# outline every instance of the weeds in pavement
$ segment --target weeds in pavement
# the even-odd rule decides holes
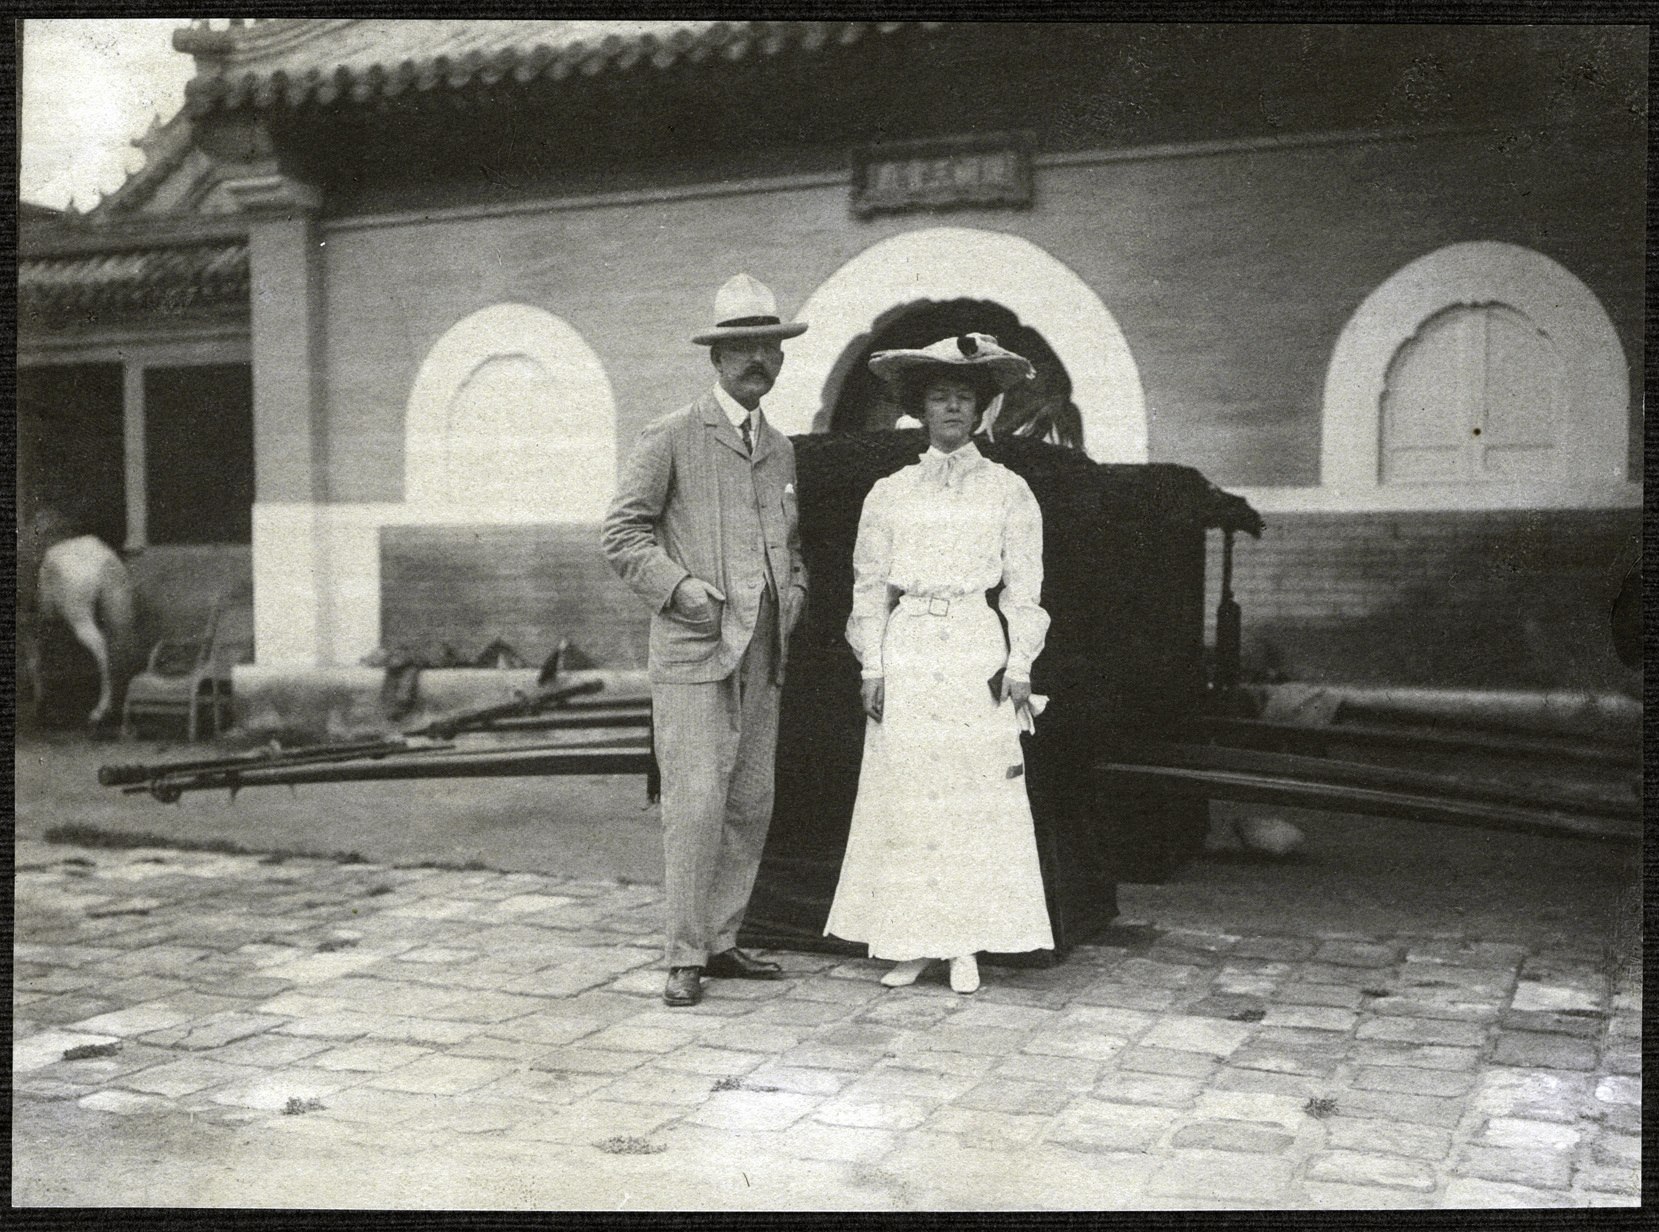
[[[43,837],[48,843],[72,845],[96,849],[125,850],[139,848],[157,848],[239,855],[258,854],[229,840],[194,840],[146,832],[111,831],[80,823],[72,823],[47,829]]]
[[[89,1044],[77,1045],[63,1051],[62,1060],[72,1061],[110,1057],[119,1053],[121,1046],[119,1041],[101,1044]]]
[[[283,1115],[298,1115],[309,1112],[324,1110],[326,1106],[318,1099],[314,1097],[303,1098],[291,1095],[286,1102],[282,1110]]]
[[[371,887],[365,893],[365,897],[371,897],[387,895],[393,893],[393,886],[381,884]]]
[[[1318,1120],[1333,1115],[1338,1111],[1337,1099],[1330,1097],[1313,1097],[1308,1100],[1304,1106],[1304,1112]]]
[[[666,1144],[653,1143],[636,1136],[620,1135],[598,1141],[593,1144],[597,1149],[610,1154],[623,1155],[648,1155],[666,1152]]]
[[[711,1088],[713,1092],[736,1091],[759,1092],[778,1092],[780,1088],[773,1086],[750,1082],[740,1077],[725,1077],[716,1081]]]
[[[1265,1010],[1257,1008],[1246,1008],[1227,1015],[1229,1020],[1240,1022],[1259,1022],[1265,1018]]]
[[[331,938],[320,943],[317,948],[318,952],[325,953],[336,952],[354,947],[358,944],[357,940],[349,938]]]
[[[471,859],[463,863],[458,863],[447,861],[424,861],[394,866],[401,869],[472,872],[485,871],[496,871],[478,859]]]
[[[338,851],[331,853],[316,853],[284,848],[264,852],[224,839],[198,840],[143,831],[132,832],[107,830],[81,823],[72,823],[48,828],[42,837],[49,843],[112,850],[151,848],[230,855],[261,856],[263,864],[279,864],[290,858],[325,859],[341,864],[361,864],[369,862],[361,853],[354,851]],[[70,857],[61,862],[66,865],[92,866],[92,861],[79,857]]]
[[[1365,988],[1361,990],[1361,995],[1368,998],[1385,998],[1392,995],[1389,989],[1371,987],[1373,988]]]

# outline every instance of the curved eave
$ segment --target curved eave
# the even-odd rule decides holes
[[[246,307],[249,290],[248,251],[245,242],[195,248],[130,251],[67,257],[20,259],[18,266],[18,308],[21,317],[52,318],[74,315]]]
[[[523,85],[630,72],[663,71],[682,64],[739,63],[792,51],[812,53],[826,48],[851,45],[871,35],[885,35],[907,25],[930,27],[939,23],[884,22],[716,22],[701,30],[646,31],[630,37],[612,33],[599,38],[553,41],[413,59],[377,62],[364,66],[310,67],[300,71],[225,68],[196,76],[186,86],[186,110],[193,116],[247,109],[262,110],[342,103],[360,104],[406,94],[489,86],[508,81]]]

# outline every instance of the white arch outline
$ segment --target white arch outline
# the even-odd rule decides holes
[[[1344,327],[1329,361],[1323,395],[1321,485],[1361,502],[1386,490],[1393,505],[1441,508],[1514,507],[1518,502],[1546,507],[1574,506],[1626,487],[1629,387],[1628,364],[1611,319],[1593,292],[1565,267],[1537,251],[1504,242],[1476,241],[1448,245],[1410,261],[1370,293]],[[1428,318],[1452,306],[1504,303],[1527,315],[1557,346],[1563,365],[1568,404],[1562,439],[1562,479],[1555,485],[1493,483],[1383,487],[1380,481],[1380,405],[1389,363]]]
[[[918,301],[945,301],[963,298],[993,300],[1015,313],[1022,323],[1040,332],[1066,367],[1083,423],[1085,447],[1091,459],[1107,462],[1146,462],[1149,430],[1138,369],[1118,323],[1090,286],[1050,253],[1025,238],[1003,232],[955,227],[937,227],[903,232],[876,242],[840,267],[810,295],[795,317],[811,326],[806,334],[786,344],[787,360],[766,406],[775,426],[788,434],[825,430],[830,410],[822,404],[833,366],[851,342],[885,311]]]
[[[616,417],[614,393],[603,364],[578,330],[552,312],[530,305],[509,302],[478,310],[452,325],[425,356],[412,385],[405,412],[405,504],[431,510],[464,509],[470,520],[519,521],[530,515],[546,521],[599,520],[610,498],[616,471]],[[448,412],[453,398],[484,364],[503,358],[525,358],[539,367],[556,386],[562,407],[554,417],[527,406],[521,436],[537,443],[541,459],[502,457],[502,467],[523,468],[524,481],[494,500],[476,491],[453,492],[449,464]],[[573,422],[585,430],[572,433]]]

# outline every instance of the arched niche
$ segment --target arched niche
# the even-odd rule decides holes
[[[886,430],[905,412],[897,403],[894,390],[868,370],[868,358],[878,350],[923,347],[941,338],[976,332],[989,334],[1034,364],[1034,378],[993,403],[996,435],[1032,435],[1077,448],[1083,445],[1070,375],[1048,341],[1000,304],[983,300],[925,301],[892,309],[876,318],[869,330],[857,336],[834,365],[825,391],[834,390],[831,416],[826,426],[829,431]]]
[[[419,369],[406,408],[405,503],[486,521],[509,512],[518,521],[531,514],[552,521],[599,520],[614,487],[616,456],[615,406],[612,388],[600,360],[573,326],[546,310],[523,304],[502,304],[480,310],[453,325],[433,347]]]
[[[1409,262],[1367,296],[1345,326],[1334,347],[1323,391],[1321,486],[1363,501],[1387,487],[1395,503],[1418,501],[1426,507],[1572,506],[1597,492],[1614,491],[1626,485],[1629,386],[1627,362],[1614,325],[1594,293],[1570,271],[1541,253],[1510,243],[1481,241],[1448,245]],[[1555,457],[1549,478],[1506,484],[1499,479],[1471,480],[1465,471],[1441,484],[1385,485],[1382,417],[1390,380],[1438,323],[1468,315],[1472,309],[1512,318],[1537,334],[1540,351],[1557,377],[1549,383]]]
[[[811,326],[806,334],[785,344],[787,360],[766,405],[773,423],[787,434],[826,430],[846,372],[838,370],[852,343],[892,310],[924,301],[983,300],[999,303],[1047,340],[1071,377],[1073,398],[1082,418],[1086,453],[1099,462],[1146,462],[1148,445],[1147,421],[1138,369],[1120,327],[1095,292],[1068,267],[1028,239],[1004,233],[957,227],[936,227],[902,233],[877,242],[841,267],[813,292],[795,317]]]

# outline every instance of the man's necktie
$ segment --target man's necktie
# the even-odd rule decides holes
[[[752,446],[751,425],[749,416],[745,416],[739,423],[739,427],[743,440],[745,451],[752,455]]]

